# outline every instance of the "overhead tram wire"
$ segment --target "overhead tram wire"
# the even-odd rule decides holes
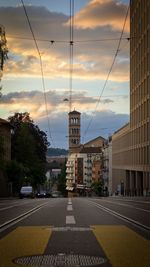
[[[49,137],[54,147],[55,147],[55,146],[51,133],[50,124],[48,112],[47,102],[46,95],[45,85],[44,76],[43,67],[41,55],[37,42],[37,41],[34,34],[30,21],[29,16],[28,16],[26,8],[24,4],[23,0],[21,0],[22,5],[27,19],[31,33],[36,47],[39,57],[40,63],[41,73],[42,83],[44,95],[44,99],[46,111],[46,114],[48,126]]]
[[[74,0],[70,0],[70,59],[69,76],[69,112],[71,112],[72,108],[72,88],[73,72],[73,53],[74,37]]]
[[[118,44],[113,60],[108,73],[105,81],[101,92],[99,96],[99,98],[96,105],[94,112],[92,114],[91,118],[87,127],[85,131],[84,132],[83,138],[85,137],[93,120],[94,115],[96,111],[101,100],[101,98],[103,94],[105,89],[111,73],[115,62],[117,56],[119,51],[120,46],[122,39],[122,35],[123,37],[124,30],[126,23],[129,11],[129,4],[128,6],[124,22],[121,33]],[[130,39],[131,38],[127,39],[130,40]]]
[[[83,43],[98,42],[114,41],[117,41],[121,38],[106,38],[102,39],[95,39],[79,40],[74,40],[73,42],[74,44],[79,43]],[[64,43],[68,44],[69,43],[70,45],[70,41],[66,40],[58,40],[42,39],[36,38],[36,41],[41,42],[47,42],[52,44],[59,43]],[[28,37],[24,37],[16,35],[8,35],[6,36],[14,39],[30,40],[33,40],[33,38]],[[123,37],[122,40],[127,40],[129,41],[130,39],[137,38],[135,37]]]

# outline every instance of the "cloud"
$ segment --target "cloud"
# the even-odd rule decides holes
[[[55,117],[56,114],[61,114],[59,113],[68,111],[69,105],[69,100],[67,103],[63,100],[67,97],[65,97],[68,93],[67,91],[49,90],[44,94],[43,92],[39,91],[26,91],[9,93],[5,95],[3,95],[0,99],[0,107],[6,109],[12,113],[19,112],[23,112],[28,111],[34,119],[35,118],[45,117],[48,111],[51,117]],[[95,106],[97,102],[97,98],[87,96],[85,92],[73,92],[72,98],[74,99],[73,104],[76,108],[77,109],[84,110],[89,109],[87,110],[92,110]],[[101,104],[104,106],[109,103],[113,103],[113,99],[106,98],[101,100]]]
[[[87,28],[91,28],[93,29],[99,27],[110,27],[115,30],[122,30],[123,25],[125,17],[127,11],[127,7],[125,4],[118,2],[120,1],[108,0],[91,0],[89,4],[85,7],[75,16],[74,23],[76,27],[85,29]],[[129,33],[129,22],[128,20],[126,29]]]
[[[67,148],[68,144],[68,114],[69,108],[68,104],[63,101],[65,96],[67,92],[56,91],[55,90],[46,92],[47,106],[49,117],[51,135],[49,133],[48,120],[45,108],[44,97],[43,93],[39,91],[22,92],[18,92],[8,93],[7,95],[3,95],[0,101],[0,109],[6,110],[8,115],[7,117],[14,114],[16,112],[29,112],[31,117],[39,126],[43,131],[47,132],[48,137],[50,142],[55,144],[56,147],[63,147]],[[97,102],[97,98],[87,96],[86,93],[81,91],[81,92],[73,94],[75,106],[75,108],[81,112],[81,125],[82,135],[81,142],[85,142],[99,135],[106,137],[111,134],[129,120],[129,116],[126,114],[118,114],[108,109],[108,104],[114,101],[110,98],[106,97],[102,99],[100,105],[100,109],[93,113],[93,109],[94,109]],[[88,125],[92,117],[92,122],[89,128],[88,126]],[[51,141],[50,135],[53,137]],[[88,127],[88,131],[86,132],[87,127]]]
[[[118,2],[110,1],[91,1],[86,7],[76,14],[75,22],[81,24],[74,28],[74,61],[73,75],[74,79],[91,80],[105,80],[117,48],[118,40],[120,34],[115,26],[116,25],[122,25],[123,18],[126,6]],[[41,54],[44,76],[51,78],[67,78],[69,74],[69,27],[66,26],[69,21],[69,17],[61,13],[52,12],[44,7],[28,6],[27,10],[34,33],[38,44],[39,50]],[[17,74],[21,77],[41,77],[41,70],[39,58],[22,6],[18,6],[16,7],[1,7],[0,10],[1,23],[5,26],[8,43],[9,53],[9,59],[5,65],[4,73],[6,77],[10,76],[15,78]],[[121,65],[121,61],[117,59],[112,73],[110,77],[112,81],[129,81],[129,61],[125,60],[129,58],[129,44],[124,48],[128,41],[123,39],[118,57],[126,61]],[[101,27],[91,26],[94,19],[92,16],[101,18]],[[113,22],[113,32],[111,27],[106,27],[102,14],[105,10],[106,20],[109,23]],[[91,28],[82,27],[82,23],[86,25],[89,17]],[[106,39],[115,39],[111,41],[96,42],[95,39]],[[94,10],[97,10],[98,16],[94,15]],[[51,44],[50,40],[54,40],[54,44]],[[114,69],[117,68],[117,73]],[[83,11],[84,16],[81,15]]]
[[[86,142],[91,139],[100,135],[106,138],[110,135],[111,135],[117,130],[127,123],[129,122],[129,115],[124,113],[122,114],[114,112],[110,110],[104,110],[100,111],[96,111],[93,115],[93,116],[86,114],[88,113],[83,113],[82,116],[82,134],[84,142]]]
[[[107,138],[129,121],[129,115],[125,114],[118,114],[109,110],[106,111],[96,112],[91,125],[86,133],[85,132],[91,119],[91,116],[86,113],[81,113],[81,142],[82,144],[87,142],[101,135],[105,138]],[[68,116],[64,111],[61,115],[50,119],[50,127],[52,139],[50,137],[49,140],[50,141],[52,148],[55,144],[55,147],[65,148],[68,149]],[[45,118],[40,118],[42,119],[37,119],[36,121],[40,127],[46,131],[49,137],[49,133],[47,129],[47,119]]]

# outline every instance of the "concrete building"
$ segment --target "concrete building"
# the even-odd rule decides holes
[[[102,178],[102,151],[103,143],[105,139],[100,136],[82,145],[80,143],[80,147],[77,143],[70,147],[68,158],[66,166],[66,174],[67,172],[66,181],[66,189],[69,191],[75,191],[80,194],[82,194],[84,189],[84,191],[90,189],[92,184],[93,180],[100,180],[100,175]],[[80,126],[79,129],[79,134],[80,132]],[[72,133],[72,131],[69,132]],[[71,137],[72,139],[72,134]]]
[[[120,194],[124,195],[124,194],[128,195],[127,188],[126,179],[128,170],[132,169],[131,168],[131,148],[130,144],[131,140],[130,129],[130,124],[127,124],[121,128],[113,134],[112,139],[112,194]]]
[[[106,195],[112,195],[112,138],[111,136],[104,142],[103,149],[103,175],[102,173],[103,178],[104,190],[106,191],[104,191]]]
[[[150,195],[150,15],[150,1],[138,0],[132,0],[130,3],[130,32],[131,36],[130,45],[130,123],[121,129],[113,135],[112,145],[113,155],[113,191],[119,191],[120,194],[130,195],[134,196],[135,195],[141,196],[142,195]]]

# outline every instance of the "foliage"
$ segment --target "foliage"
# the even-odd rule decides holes
[[[92,183],[91,187],[93,191],[96,195],[101,196],[103,192],[103,183],[100,181],[96,181]]]
[[[44,183],[45,179],[46,179],[45,175],[46,169],[46,154],[49,143],[48,143],[46,134],[37,127],[31,119],[29,113],[25,112],[26,113],[15,113],[14,116],[8,118],[13,128],[12,139],[12,159],[17,161],[19,163],[23,164],[25,171],[24,175],[29,178],[28,179],[28,183],[29,183],[35,187],[39,184]]]
[[[68,154],[68,150],[57,148],[48,148],[47,155],[50,156],[56,156],[67,155]]]
[[[3,139],[1,135],[0,137],[0,169],[2,169],[4,164],[3,160],[3,156],[5,152],[4,149]]]
[[[60,191],[64,197],[65,196],[67,195],[66,186],[66,162],[65,162],[61,170],[61,172],[59,176],[58,177],[58,181],[57,185],[58,191]]]
[[[27,171],[23,165],[23,164],[16,162],[18,161],[13,160],[7,163],[5,168],[8,179],[8,181],[12,183],[13,189],[12,187],[13,193],[14,195],[17,191],[18,193],[21,186],[25,180],[25,175],[26,171]]]
[[[0,70],[3,70],[4,62],[7,58],[8,49],[7,47],[7,43],[5,35],[5,30],[3,26],[1,24],[0,26]]]

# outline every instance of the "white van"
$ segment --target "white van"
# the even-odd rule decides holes
[[[21,186],[20,195],[19,193],[20,198],[26,198],[24,197],[34,198],[33,186],[32,188],[32,186],[23,186],[22,188]]]

